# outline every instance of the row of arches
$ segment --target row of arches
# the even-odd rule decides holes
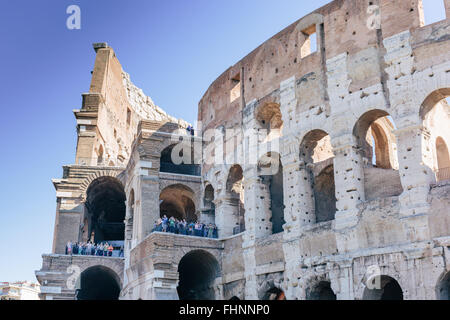
[[[399,161],[397,151],[397,139],[394,132],[397,128],[391,115],[383,110],[376,109],[364,113],[356,123],[353,129],[353,134],[356,143],[355,148],[360,159],[363,170],[363,180],[365,200],[369,200],[400,195],[403,191],[399,170]],[[309,183],[309,187],[312,197],[303,203],[314,213],[308,221],[318,223],[334,220],[337,200],[336,193],[334,160],[335,154],[330,135],[322,129],[315,129],[304,135],[299,148],[299,159],[305,174],[305,178]],[[434,159],[432,163],[426,163],[436,174],[437,182],[450,179],[450,155],[447,143],[450,137],[444,126],[450,119],[449,107],[445,97],[439,94],[439,99],[433,100],[434,106],[425,108],[421,114],[425,129],[430,135],[429,144],[421,149],[428,150],[433,154],[429,158]],[[261,173],[260,177],[263,184],[267,186],[269,199],[268,203],[274,233],[281,232],[284,221],[283,205],[283,170],[281,160],[276,152],[272,152],[264,156],[258,163],[258,171],[263,172],[267,165],[278,161],[280,169],[268,174]],[[243,185],[242,169],[240,165],[233,165],[228,172],[226,188],[226,193],[234,212],[236,233],[244,231],[243,221],[245,192]],[[274,135],[281,135],[283,123],[278,104],[270,103],[257,110],[256,118],[261,128],[269,130]],[[214,202],[214,190],[211,184],[207,183],[208,193],[206,200],[206,188],[204,201],[211,209]]]
[[[221,277],[221,267],[215,256],[203,249],[191,251],[185,254],[178,263],[179,282],[177,288],[179,300],[216,300],[216,279]],[[76,285],[76,300],[115,300],[119,298],[121,283],[119,276],[112,270],[104,266],[95,266],[87,269],[81,273]],[[365,287],[362,294],[361,300],[404,300],[403,290],[397,280],[387,275],[382,275],[377,278],[379,284],[378,288]],[[315,282],[306,289],[306,300],[337,300],[337,296],[333,290],[329,280],[321,280]],[[441,300],[450,300],[450,272],[441,277],[436,287],[436,297]],[[279,288],[272,285],[260,299],[264,300],[286,300],[285,293]],[[231,300],[238,300],[234,296]]]

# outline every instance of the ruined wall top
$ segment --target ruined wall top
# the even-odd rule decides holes
[[[347,59],[348,75],[351,81],[349,91],[354,92],[386,80],[384,55],[386,50],[383,40],[403,32],[411,32],[418,68],[428,68],[430,63],[438,63],[438,53],[434,62],[421,60],[426,53],[419,48],[430,42],[430,35],[433,31],[433,25],[425,25],[422,0],[335,0],[298,20],[265,42],[240,61],[228,69],[211,84],[199,103],[198,119],[203,125],[202,129],[216,128],[222,125],[228,128],[239,125],[242,120],[242,110],[253,100],[259,100],[270,95],[279,90],[281,82],[289,78],[318,80],[321,86],[309,88],[309,92],[319,91],[320,100],[314,101],[315,94],[302,99],[311,99],[311,105],[319,105],[327,101],[327,81],[328,63],[338,56],[345,55]],[[450,13],[450,2],[445,0],[448,17]],[[311,45],[315,40],[316,46]]]

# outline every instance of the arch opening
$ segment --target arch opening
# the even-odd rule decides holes
[[[450,142],[450,132],[448,129],[450,122],[450,109],[449,104],[450,88],[444,88],[435,91],[428,96],[423,103],[420,110],[420,115],[423,122],[424,130],[423,138],[424,148],[422,148],[422,160],[435,174],[436,182],[450,181],[450,157],[448,149],[448,145]]]
[[[124,223],[126,211],[126,197],[123,186],[120,181],[113,177],[105,176],[94,180],[90,185],[87,191],[87,199],[85,203],[88,219],[91,223],[89,230],[90,239],[84,239],[98,243],[106,241],[123,241],[125,236],[125,223]]]
[[[94,266],[82,272],[80,276],[80,286],[77,290],[76,295],[76,300],[118,300],[121,291],[119,278],[115,272],[110,269],[103,266]]]
[[[369,201],[375,199],[396,196],[400,195],[403,191],[400,177],[397,152],[397,141],[394,132],[396,126],[391,116],[385,110],[374,109],[363,114],[358,120],[353,129],[353,134],[356,139],[357,143],[358,152],[362,159],[364,174],[364,183],[365,199]]]
[[[160,217],[167,216],[168,218],[173,217],[176,219],[181,220],[186,219],[187,222],[193,222],[197,221],[196,209],[194,201],[191,199],[194,199],[194,193],[189,187],[179,184],[173,185],[166,188],[160,193]]]
[[[321,281],[309,292],[307,292],[307,300],[337,300],[336,296],[334,292],[331,287],[331,283],[328,281]]]
[[[403,300],[403,292],[399,284],[396,280],[391,277],[382,275],[379,281],[380,285],[380,289],[373,289],[365,288],[363,296],[363,300]]]
[[[333,161],[334,155],[330,137],[325,131],[319,130],[313,130],[306,135],[303,140],[300,147],[300,158],[305,165],[306,175],[306,181],[309,181],[311,190],[313,194],[313,198],[308,207],[314,208],[315,218],[316,223],[331,221],[335,219],[336,207],[335,181],[334,174],[334,166]]]
[[[190,160],[185,162],[183,151],[183,147],[176,155],[176,151],[173,149],[178,145],[174,144],[167,147],[161,152],[160,165],[160,172],[167,173],[181,174],[185,175],[200,176],[201,172],[201,168],[198,164],[194,164],[194,151],[191,147],[191,153],[189,157],[186,158]],[[183,162],[179,164],[175,164],[179,159],[183,159]]]
[[[196,250],[188,253],[181,259],[178,266],[179,280],[179,285],[177,288],[178,295],[180,300],[215,300],[215,296],[214,283],[216,278],[220,276],[220,267],[218,262],[212,254],[203,250]]]
[[[448,272],[442,279],[438,284],[437,289],[437,299],[442,300],[450,300],[450,272]]]
[[[261,181],[266,187],[267,194],[269,199],[265,204],[267,207],[263,209],[270,214],[270,219],[272,226],[272,234],[275,234],[283,232],[283,225],[286,223],[284,217],[283,171],[283,168],[280,155],[275,152],[269,152],[258,161],[258,170]]]
[[[226,190],[227,200],[229,203],[231,210],[231,214],[229,218],[233,224],[233,234],[238,234],[245,231],[245,211],[244,204],[245,200],[244,193],[244,187],[243,182],[244,180],[242,167],[239,165],[235,165],[231,167],[228,175],[226,185]]]
[[[283,124],[282,115],[279,104],[274,102],[269,102],[271,103],[266,103],[257,109],[255,115],[256,119],[259,123],[260,129],[265,129],[267,132],[267,140],[269,141],[281,137],[282,133]]]

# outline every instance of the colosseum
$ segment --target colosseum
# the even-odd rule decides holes
[[[64,166],[61,179],[53,179],[57,201],[52,254],[43,254],[42,268],[35,273],[42,287],[41,299],[202,300],[430,300],[450,298],[450,157],[450,110],[446,99],[450,94],[450,0],[445,0],[446,20],[425,24],[422,0],[335,0],[300,19],[265,42],[218,77],[207,89],[198,105],[198,124],[195,131],[189,130],[190,124],[167,114],[131,82],[112,48],[105,43],[94,43],[96,55],[89,92],[82,94],[82,108],[73,111],[77,124],[76,163]],[[156,231],[154,223],[164,216],[217,225],[217,236],[205,237]],[[112,243],[115,249],[112,256],[67,254],[66,244],[87,241]]]

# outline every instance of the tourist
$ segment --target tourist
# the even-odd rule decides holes
[[[72,245],[71,241],[69,241],[66,246],[66,254],[68,255],[72,255]]]
[[[175,233],[175,221],[174,217],[171,217],[169,220],[169,232],[171,233]]]
[[[108,256],[111,257],[113,253],[114,248],[112,248],[114,247],[110,244],[108,248]]]

